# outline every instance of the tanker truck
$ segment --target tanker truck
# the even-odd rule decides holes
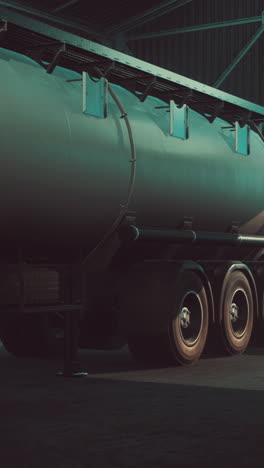
[[[7,350],[17,356],[38,356],[56,353],[65,339],[63,323],[67,311],[78,311],[78,346],[82,348],[115,349],[127,343],[133,356],[141,362],[168,362],[184,365],[192,364],[205,352],[212,350],[231,355],[244,353],[251,339],[263,343],[264,245],[264,138],[259,126],[264,121],[264,108],[258,105],[43,23],[1,7],[0,14],[3,22],[0,54],[1,202],[0,337]]]

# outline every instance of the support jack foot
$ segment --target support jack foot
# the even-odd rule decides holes
[[[72,310],[65,313],[65,324],[64,331],[65,329],[64,344],[64,360],[63,371],[58,372],[57,376],[61,377],[76,378],[84,377],[88,376],[88,373],[80,369],[80,364],[77,353],[78,348],[79,326],[78,324],[79,318],[78,314]]]
[[[57,374],[58,377],[64,377],[77,378],[84,377],[88,376],[88,373],[83,371],[79,372],[66,373],[63,371],[59,372]]]

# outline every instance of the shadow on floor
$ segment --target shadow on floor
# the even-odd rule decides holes
[[[89,468],[143,468],[212,467],[216,468],[261,467],[264,454],[263,438],[264,427],[263,392],[258,391],[218,388],[191,385],[137,382],[93,376],[77,380],[55,378],[55,372],[59,361],[39,361],[32,359],[16,359],[9,356],[2,350],[0,354],[1,376],[1,428],[0,449],[2,465],[6,468]],[[82,362],[97,369],[134,369],[130,356],[124,349],[122,353],[86,352],[82,354]],[[198,367],[188,369],[191,375],[197,373]]]

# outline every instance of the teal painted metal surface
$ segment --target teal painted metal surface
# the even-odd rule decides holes
[[[189,111],[188,106],[184,105],[183,106],[179,108],[175,105],[174,101],[170,101],[170,135],[171,135],[184,140],[188,138],[189,136]]]
[[[106,58],[113,62],[117,62],[132,68],[149,73],[151,75],[156,76],[173,83],[178,84],[216,98],[236,105],[264,116],[264,108],[258,105],[219,90],[191,79],[141,60],[129,56],[117,51],[62,30],[21,14],[0,6],[0,18],[5,19],[28,29],[52,38],[85,50],[97,55],[101,58]]]
[[[250,153],[250,130],[247,124],[243,127],[239,127],[241,126],[236,121],[235,128],[235,149],[238,153],[242,154],[247,155]]]
[[[107,117],[107,80],[103,78],[97,81],[93,81],[86,72],[83,72],[82,86],[83,88],[83,105],[82,109],[83,113],[91,115],[96,117],[105,118]]]
[[[81,113],[82,85],[80,81],[71,81],[79,78],[79,74],[59,67],[50,75],[40,66],[26,57],[0,49],[0,127],[1,147],[0,170],[1,177],[0,194],[1,238],[6,238],[22,245],[37,240],[50,243],[62,242],[82,246],[95,245],[116,218],[127,194],[130,172],[130,147],[125,124],[113,99],[109,95],[109,114],[105,120]],[[193,229],[201,231],[227,232],[235,220],[240,220],[240,233],[251,234],[261,233],[264,225],[264,145],[260,137],[252,131],[250,155],[246,157],[234,151],[234,135],[221,119],[216,119],[212,125],[203,117],[190,109],[190,137],[187,141],[169,136],[169,115],[165,110],[155,108],[165,104],[156,98],[149,97],[142,103],[130,92],[120,87],[112,85],[129,116],[137,153],[137,176],[130,209],[136,211],[138,225],[179,229],[186,217],[193,218]]]

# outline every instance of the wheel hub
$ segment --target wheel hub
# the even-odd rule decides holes
[[[239,308],[237,304],[233,302],[230,307],[230,318],[232,323],[237,322],[237,321],[239,317]]]
[[[186,307],[183,307],[180,314],[180,320],[182,328],[188,328],[190,326],[191,320],[191,314],[190,310]]]
[[[229,316],[232,334],[234,335],[236,339],[241,339],[244,335],[246,331],[248,321],[249,313],[249,306],[247,296],[244,291],[245,290],[238,288],[234,293],[231,302],[229,312]]]
[[[194,291],[190,290],[184,295],[179,311],[179,322],[180,333],[183,341],[186,346],[191,347],[195,345],[199,339],[203,324],[203,314],[202,305],[198,294]]]

